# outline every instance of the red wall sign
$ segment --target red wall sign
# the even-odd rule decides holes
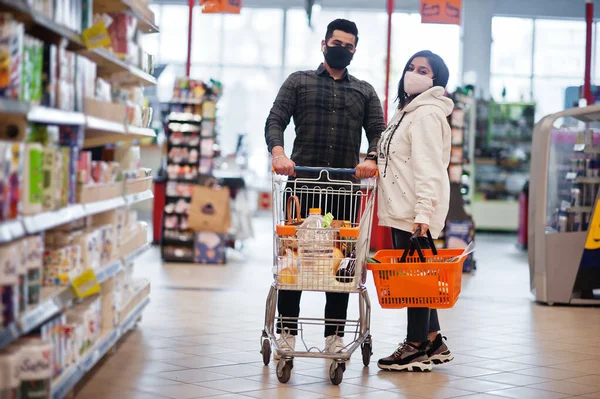
[[[239,14],[241,10],[242,4],[242,0],[200,0],[200,4],[203,8],[203,13],[220,13]]]
[[[421,22],[424,23],[453,24],[460,25],[461,19],[461,0],[420,0],[420,6]]]

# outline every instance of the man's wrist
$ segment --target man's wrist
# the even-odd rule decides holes
[[[377,162],[377,154],[375,153],[370,153],[365,157],[365,161],[370,161]]]

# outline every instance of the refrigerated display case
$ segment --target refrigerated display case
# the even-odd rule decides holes
[[[471,210],[478,230],[490,230],[517,231],[518,225],[519,205],[518,198],[529,176],[530,155],[535,111],[535,103],[502,103],[478,101],[477,108],[477,121],[475,145],[476,149],[475,154],[474,193]]]
[[[600,200],[598,196],[600,187],[600,104],[582,108],[574,108],[544,117],[534,128],[531,164],[531,176],[529,194],[529,228],[528,235],[531,290],[537,301],[550,304],[600,304]]]

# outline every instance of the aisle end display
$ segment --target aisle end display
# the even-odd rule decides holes
[[[163,227],[161,245],[162,257],[164,261],[207,263],[225,263],[225,255],[226,235],[210,231],[195,232],[189,225],[190,210],[194,188],[198,184],[203,185],[212,178],[215,165],[215,148],[218,144],[216,117],[217,102],[221,95],[221,83],[213,81],[207,83],[188,78],[180,78],[176,80],[165,127],[167,138],[167,171],[166,198],[163,219]]]

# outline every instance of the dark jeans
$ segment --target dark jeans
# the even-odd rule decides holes
[[[302,218],[307,217],[310,208],[320,207],[323,215],[331,211],[336,220],[350,220],[353,224],[356,220],[360,203],[356,203],[356,195],[339,195],[340,189],[346,190],[345,192],[350,193],[351,186],[332,185],[330,190],[326,193],[314,194],[313,190],[317,188],[325,189],[329,186],[325,183],[312,184],[308,185],[290,181],[287,186],[285,196],[285,205],[289,196],[294,194],[299,198],[301,206],[300,214]],[[281,333],[282,329],[288,328],[291,335],[298,335],[297,319],[300,313],[301,291],[294,291],[280,290],[278,294],[278,308],[280,317],[293,318],[277,324],[277,333]],[[348,293],[326,293],[325,319],[346,320],[349,297]],[[324,337],[333,335],[344,336],[344,323],[326,323]],[[330,194],[334,189],[337,194]]]
[[[407,338],[408,342],[424,342],[428,340],[428,334],[432,332],[438,332],[440,327],[437,310],[426,308],[407,308],[408,315]],[[394,249],[407,249],[410,243],[411,233],[396,229],[392,229],[392,239]],[[429,244],[425,238],[419,238],[419,243],[422,248],[429,248]]]

